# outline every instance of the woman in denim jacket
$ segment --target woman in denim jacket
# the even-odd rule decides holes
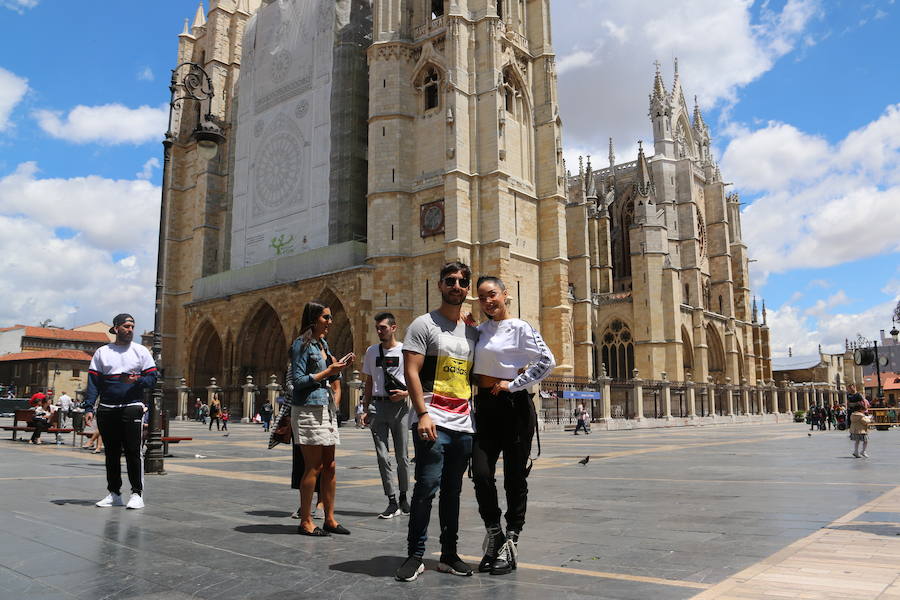
[[[319,303],[306,303],[301,320],[301,333],[291,346],[291,372],[294,385],[291,412],[291,420],[295,444],[301,445],[305,467],[300,487],[301,505],[301,520],[298,530],[299,534],[319,537],[350,532],[336,521],[334,514],[335,484],[335,447],[339,442],[338,424],[336,407],[340,400],[340,372],[354,361],[352,352],[337,361],[331,354],[325,338],[332,322],[331,309]],[[314,524],[311,511],[312,497],[317,477],[321,477],[321,497],[325,511],[324,529]]]

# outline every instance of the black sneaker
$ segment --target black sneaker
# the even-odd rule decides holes
[[[511,530],[507,532],[506,543],[501,547],[497,557],[490,571],[491,575],[505,575],[517,569],[517,545],[519,533]]]
[[[409,503],[405,497],[401,496],[400,502],[399,504],[400,510],[403,515],[409,515],[410,509]]]
[[[423,559],[416,556],[409,556],[397,570],[395,573],[395,578],[397,581],[410,582],[416,580],[419,575],[425,570]]]
[[[501,548],[506,542],[506,538],[500,526],[496,525],[488,527],[482,546],[484,555],[478,566],[478,570],[481,574],[492,570],[494,563]]]
[[[398,515],[402,512],[396,502],[390,502],[386,509],[382,513],[378,515],[378,518],[383,519],[390,519]]]
[[[451,554],[444,554],[442,553],[437,567],[438,571],[459,576],[473,576],[473,569],[455,553]]]

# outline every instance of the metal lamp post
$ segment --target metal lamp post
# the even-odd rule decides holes
[[[168,196],[172,177],[171,160],[172,148],[178,140],[178,134],[172,131],[172,119],[176,105],[188,100],[206,104],[206,109],[192,135],[197,142],[197,151],[200,158],[206,161],[213,159],[224,140],[221,130],[214,122],[211,112],[211,104],[215,94],[210,76],[200,65],[192,62],[183,62],[173,69],[169,87],[170,93],[168,128],[163,141],[164,151],[163,180],[161,199],[156,288],[154,313],[153,354],[159,375],[151,397],[149,421],[149,436],[145,462],[145,472],[164,474],[161,413],[163,398],[164,373],[162,367],[162,336],[165,283]]]

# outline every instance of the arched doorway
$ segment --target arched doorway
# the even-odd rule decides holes
[[[207,392],[206,387],[210,385],[211,378],[215,378],[218,384],[222,385],[224,379],[223,346],[220,336],[210,321],[206,320],[202,323],[194,337],[194,342],[191,346],[191,356],[188,383],[191,389],[191,396],[188,400],[188,414],[193,418],[196,414],[195,402],[198,397],[202,402],[207,402]]]
[[[335,358],[339,359],[353,350],[353,334],[351,322],[343,304],[335,293],[327,287],[320,295],[318,301],[324,305],[330,308],[333,318],[327,339],[330,350]],[[348,381],[351,377],[353,370],[361,370],[361,355],[351,368],[344,372],[340,405],[338,409],[343,419],[348,419],[350,415],[350,399]]]
[[[693,346],[688,331],[683,325],[681,329],[682,341],[683,370],[685,374],[685,379],[688,372],[692,373],[694,369]]]
[[[262,402],[270,375],[275,374],[279,383],[283,383],[288,361],[288,343],[285,339],[280,319],[270,304],[262,302],[245,323],[238,338],[240,342],[236,352],[238,360],[238,381],[232,382],[223,390],[233,410],[242,410],[241,393],[241,385],[245,383],[247,375],[251,375],[259,390],[253,410],[257,411]]]
[[[713,326],[707,324],[706,332],[708,351],[708,356],[709,374],[713,379],[715,383],[724,383],[725,373],[725,359],[724,348],[720,336]]]

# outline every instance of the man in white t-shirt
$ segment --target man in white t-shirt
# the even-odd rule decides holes
[[[64,391],[59,397],[57,403],[60,411],[59,424],[59,428],[65,428],[67,419],[70,415],[70,412],[73,406],[72,398]]]
[[[362,370],[367,377],[364,390],[364,401],[366,408],[365,423],[369,424],[375,445],[384,492],[389,502],[388,506],[378,517],[388,519],[401,514],[409,514],[408,494],[410,463],[407,452],[408,440],[408,419],[409,409],[408,394],[405,388],[403,345],[395,339],[397,325],[393,314],[385,312],[375,316],[375,327],[380,343],[368,347],[364,358]],[[392,437],[397,465],[397,486],[394,481],[393,468],[387,445],[389,432]],[[385,385],[385,372],[398,384],[402,384],[402,389],[393,389]],[[399,486],[399,504],[397,497]]]
[[[108,495],[95,504],[100,507],[123,506],[130,509],[144,509],[143,490],[143,474],[141,456],[141,440],[145,407],[143,400],[144,391],[155,386],[158,374],[154,361],[147,348],[133,341],[135,321],[131,315],[122,313],[116,316],[109,331],[116,335],[116,340],[96,350],[91,361],[88,377],[88,385],[84,400],[85,421],[88,426],[93,422],[96,403],[97,423],[106,451],[106,470]],[[122,479],[120,461],[124,450],[128,476],[132,494],[126,505],[121,496]]]

